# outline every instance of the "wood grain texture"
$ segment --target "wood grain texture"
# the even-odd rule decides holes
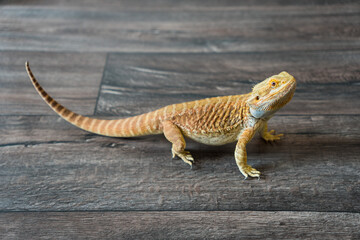
[[[268,51],[339,50],[359,50],[360,44],[358,40],[360,32],[359,5],[356,1],[322,1],[307,1],[303,3],[290,3],[282,1],[247,1],[240,3],[229,1],[211,1],[205,5],[198,1],[189,1],[178,3],[174,1],[157,1],[149,3],[136,1],[108,1],[104,3],[99,1],[78,1],[64,1],[48,3],[42,1],[35,3],[20,1],[24,5],[2,3],[0,10],[0,50],[17,50],[20,44],[22,50],[61,51],[77,51],[166,52],[261,52]]]
[[[53,111],[49,108],[35,91],[25,71],[25,61],[29,61],[32,67],[35,76],[43,87],[56,99],[73,110],[85,114],[93,114],[98,94],[98,90],[101,80],[102,73],[104,68],[106,56],[105,54],[77,53],[54,53],[14,51],[0,52],[0,115],[27,115],[35,114],[54,115]]]
[[[360,71],[360,6],[358,0],[306,0],[302,1],[264,0],[240,1],[196,0],[186,1],[164,0],[145,1],[123,0],[26,0],[0,1],[0,239],[7,239],[216,239],[359,239],[360,187],[359,163],[360,127]],[[193,171],[179,159],[171,160],[170,144],[162,135],[131,139],[119,139],[97,136],[75,128],[55,115],[41,99],[31,85],[24,68],[25,60],[30,61],[34,74],[49,93],[67,107],[81,114],[112,117],[132,116],[170,104],[212,96],[247,93],[256,82],[285,69],[297,78],[298,84],[294,99],[269,122],[269,128],[286,135],[279,143],[271,145],[255,137],[248,147],[249,163],[263,172],[261,180],[244,181],[234,161],[234,144],[217,147],[206,146],[190,141],[186,142],[196,161]]]
[[[0,118],[1,143],[0,194],[0,209],[7,211],[18,211],[131,210],[235,210],[332,211],[360,212],[360,182],[358,158],[360,137],[359,116],[277,116],[270,123],[269,127],[285,134],[285,138],[276,145],[267,144],[257,137],[248,145],[248,160],[254,167],[263,172],[262,180],[244,181],[237,168],[234,159],[234,144],[217,147],[207,146],[188,141],[188,148],[192,153],[196,161],[196,168],[192,170],[180,160],[171,160],[170,145],[163,136],[154,136],[132,139],[121,139],[102,137],[89,134],[51,116],[41,116],[13,117],[6,116]],[[323,123],[331,123],[331,128]]]
[[[358,239],[360,235],[358,225],[360,218],[360,213],[325,213],[303,212],[254,212],[250,211],[240,212],[216,212],[93,212],[85,213],[81,212],[65,213],[0,213],[0,239],[22,239],[31,237],[38,239],[148,239],[264,239]]]
[[[357,66],[360,61],[360,51],[338,52],[333,52],[269,53],[199,54],[110,54],[104,73],[104,77],[96,113],[100,115],[129,116],[141,114],[170,104],[216,96],[233,95],[248,93],[255,84],[273,75],[285,70],[294,76],[298,82],[296,92],[292,101],[283,109],[278,114],[360,114],[360,73]]]
[[[136,10],[141,9],[147,11],[157,9],[161,11],[181,9],[196,9],[201,8],[208,9],[217,8],[222,9],[238,7],[256,7],[261,8],[273,6],[281,6],[285,7],[292,6],[303,6],[332,7],[351,5],[358,6],[353,3],[359,3],[355,0],[347,0],[343,1],[335,0],[327,0],[325,5],[323,0],[286,1],[276,0],[270,2],[266,0],[237,1],[227,0],[220,2],[216,0],[208,0],[206,5],[204,5],[202,0],[186,0],[182,1],[170,0],[155,0],[151,2],[138,0],[137,1],[131,0],[79,0],[75,1],[61,0],[35,0],[31,1],[25,0],[13,0],[6,5],[15,5],[41,6],[67,8],[65,7],[89,9],[119,10],[123,9],[128,10]]]

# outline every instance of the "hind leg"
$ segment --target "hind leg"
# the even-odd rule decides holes
[[[174,124],[170,121],[164,121],[162,123],[164,135],[165,135],[166,139],[172,143],[172,153],[173,157],[177,156],[181,158],[184,162],[192,166],[194,160],[190,153],[191,152],[185,151],[185,148],[186,144],[183,136],[179,128]]]

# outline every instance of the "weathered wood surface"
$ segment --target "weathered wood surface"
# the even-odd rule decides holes
[[[188,147],[196,160],[196,167],[192,170],[180,160],[171,160],[170,145],[163,136],[154,136],[132,139],[121,139],[102,137],[89,134],[51,116],[1,117],[1,145],[2,158],[0,172],[0,208],[7,211],[18,211],[119,210],[252,210],[336,211],[360,212],[360,184],[359,145],[360,139],[359,116],[338,116],[276,116],[269,126],[287,135],[279,144],[270,145],[256,137],[248,146],[249,162],[264,173],[260,182],[256,179],[244,181],[234,161],[234,144],[218,147],[207,146],[188,141]]]
[[[94,106],[97,100],[98,92],[104,67],[105,66],[106,54],[78,53],[62,53],[11,51],[0,52],[0,115],[30,115],[34,114],[55,115],[43,101],[39,95],[35,94],[34,90],[25,70],[25,61],[29,61],[35,75],[39,81],[48,92],[61,103],[73,110],[89,115],[94,114]],[[2,44],[0,39],[0,46]]]
[[[128,116],[151,111],[169,104],[222,95],[234,95],[250,92],[253,86],[266,78],[285,70],[296,77],[298,83],[296,93],[291,103],[276,114],[306,114],[310,115],[323,114],[360,114],[360,96],[360,83],[359,75],[360,51],[338,52],[327,52],[255,53],[208,54],[110,54],[106,66],[96,113],[100,115]]]
[[[291,239],[305,238],[324,239],[359,239],[360,187],[360,104],[360,4],[356,0],[272,1],[259,0],[251,1],[185,1],[163,0],[149,1],[77,0],[43,0],[29,1],[0,1],[0,239],[139,238],[204,238]],[[294,99],[270,121],[270,128],[286,134],[284,139],[272,146],[255,137],[248,147],[249,163],[263,172],[262,179],[243,181],[233,158],[234,144],[218,147],[205,146],[188,140],[188,147],[196,159],[196,167],[192,170],[180,160],[170,160],[170,145],[162,135],[130,139],[119,139],[96,136],[75,128],[55,115],[41,99],[32,87],[24,69],[25,60],[29,60],[35,75],[52,96],[71,109],[86,115],[124,117],[149,111],[168,104],[213,96],[246,93],[257,82],[284,69],[298,78],[298,86]]]
[[[81,212],[37,213],[0,213],[0,239],[27,239],[31,236],[36,239],[146,239],[265,239],[360,239],[359,226],[360,214],[340,213],[288,212],[255,212],[251,211],[237,212],[226,212],[222,211],[208,212],[168,212],[95,212],[85,213]]]
[[[306,1],[302,4],[297,1],[210,1],[205,4],[201,1],[158,1],[154,2],[138,1],[105,1],[89,1],[64,1],[57,3],[44,1],[20,2],[20,4],[4,4],[0,9],[0,50],[18,50],[20,45],[22,50],[59,51],[86,51],[167,52],[232,52],[237,51],[244,52],[326,50],[359,50],[360,46],[358,39],[360,30],[359,5],[358,1],[323,1]]]

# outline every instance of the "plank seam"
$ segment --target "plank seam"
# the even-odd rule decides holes
[[[253,210],[246,209],[242,210],[0,210],[0,214],[5,213],[94,213],[109,212],[120,213],[135,212],[133,213],[140,212],[144,212],[142,213],[151,212],[160,212],[158,213],[165,212],[205,212],[203,213],[210,212],[280,212],[313,213],[343,213],[356,214],[354,215],[360,214],[360,212],[352,211],[326,211],[304,210]]]
[[[55,50],[51,51],[47,50],[29,50],[23,49],[25,50],[11,49],[0,49],[0,53],[5,52],[3,53],[10,52],[25,52],[48,53],[65,53],[63,54],[70,53],[79,53],[102,54],[133,54],[138,55],[136,54],[143,55],[141,54],[148,55],[157,55],[161,54],[168,55],[172,54],[181,55],[205,55],[214,54],[212,55],[227,54],[235,55],[242,54],[256,54],[279,53],[287,53],[292,52],[296,53],[317,52],[327,53],[332,52],[356,52],[360,51],[360,48],[350,48],[346,49],[323,49],[315,50],[317,49],[309,50],[294,50],[290,51],[286,50],[274,51],[268,50],[270,51],[230,51],[214,52],[208,51],[210,52],[205,52],[202,50],[197,50],[185,52],[171,52],[163,51],[165,52],[159,51],[150,52],[138,51],[111,51],[111,52],[104,50],[94,51],[90,51],[60,50]]]
[[[293,114],[284,114],[278,113],[273,117],[283,116],[281,117],[290,116],[360,116],[360,112],[359,114],[356,113],[352,114],[353,113],[346,114],[348,113],[342,114],[318,114],[314,113],[304,114],[299,113]],[[61,118],[57,115],[53,114],[0,114],[0,117],[57,117]],[[119,114],[119,116],[114,116],[104,115],[101,117],[107,117],[112,118],[109,120],[117,119],[117,117],[122,118]],[[101,115],[84,115],[82,116],[91,117],[96,117]],[[132,116],[131,114],[130,118]]]
[[[53,141],[43,142],[30,141],[26,142],[18,142],[14,143],[0,144],[0,148],[4,147],[17,146],[22,146],[20,145],[27,146],[33,146],[47,144],[54,144],[71,143],[77,143],[80,141]]]
[[[103,83],[105,79],[105,72],[107,68],[109,56],[109,54],[107,51],[106,56],[106,57],[104,66],[101,80],[99,86],[98,92],[95,104],[94,111],[93,115],[95,116],[98,111],[98,104],[101,92],[101,90]]]

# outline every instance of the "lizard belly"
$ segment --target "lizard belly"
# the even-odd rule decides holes
[[[240,129],[233,129],[230,131],[218,132],[198,133],[189,133],[184,132],[184,135],[198,142],[209,145],[222,145],[236,141],[240,131]]]

